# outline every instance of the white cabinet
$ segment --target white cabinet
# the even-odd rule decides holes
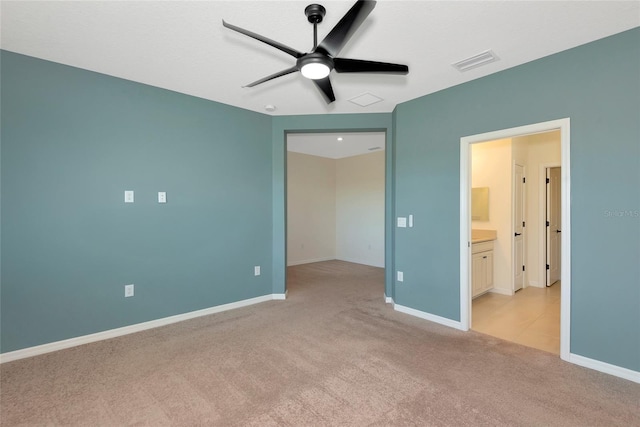
[[[493,287],[493,241],[485,241],[487,242],[476,243],[472,244],[472,296],[475,297],[488,291]]]

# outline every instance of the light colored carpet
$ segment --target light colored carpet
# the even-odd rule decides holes
[[[494,426],[640,426],[640,388],[638,384],[562,362],[557,356],[473,332],[464,333],[396,312],[383,302],[383,270],[339,261],[332,261],[289,268],[289,293],[287,301],[273,301],[63,351],[3,364],[0,368],[0,414],[2,426],[39,425],[114,426],[118,425],[307,426],[347,425]]]

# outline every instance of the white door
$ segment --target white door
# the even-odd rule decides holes
[[[546,285],[550,286],[560,279],[561,269],[561,171],[561,167],[554,167],[552,168],[547,168],[546,193],[546,239],[547,243],[546,248],[546,266],[547,270],[546,279]]]
[[[513,292],[523,289],[525,276],[524,251],[524,238],[525,222],[524,215],[525,185],[524,166],[516,164],[514,165],[513,198],[513,228],[514,232],[513,251],[513,269],[514,273],[513,282]]]

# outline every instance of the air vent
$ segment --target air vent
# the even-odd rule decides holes
[[[500,60],[491,50],[488,50],[473,56],[465,59],[458,62],[452,64],[452,66],[461,72],[463,72]]]
[[[383,100],[383,99],[376,96],[370,93],[365,93],[348,100],[351,102],[362,107],[365,107],[374,104]]]

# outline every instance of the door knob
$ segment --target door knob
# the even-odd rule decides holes
[[[561,233],[561,230],[556,230],[556,233]]]
[[[515,235],[516,237],[521,235],[523,233],[517,233],[516,231]]]

